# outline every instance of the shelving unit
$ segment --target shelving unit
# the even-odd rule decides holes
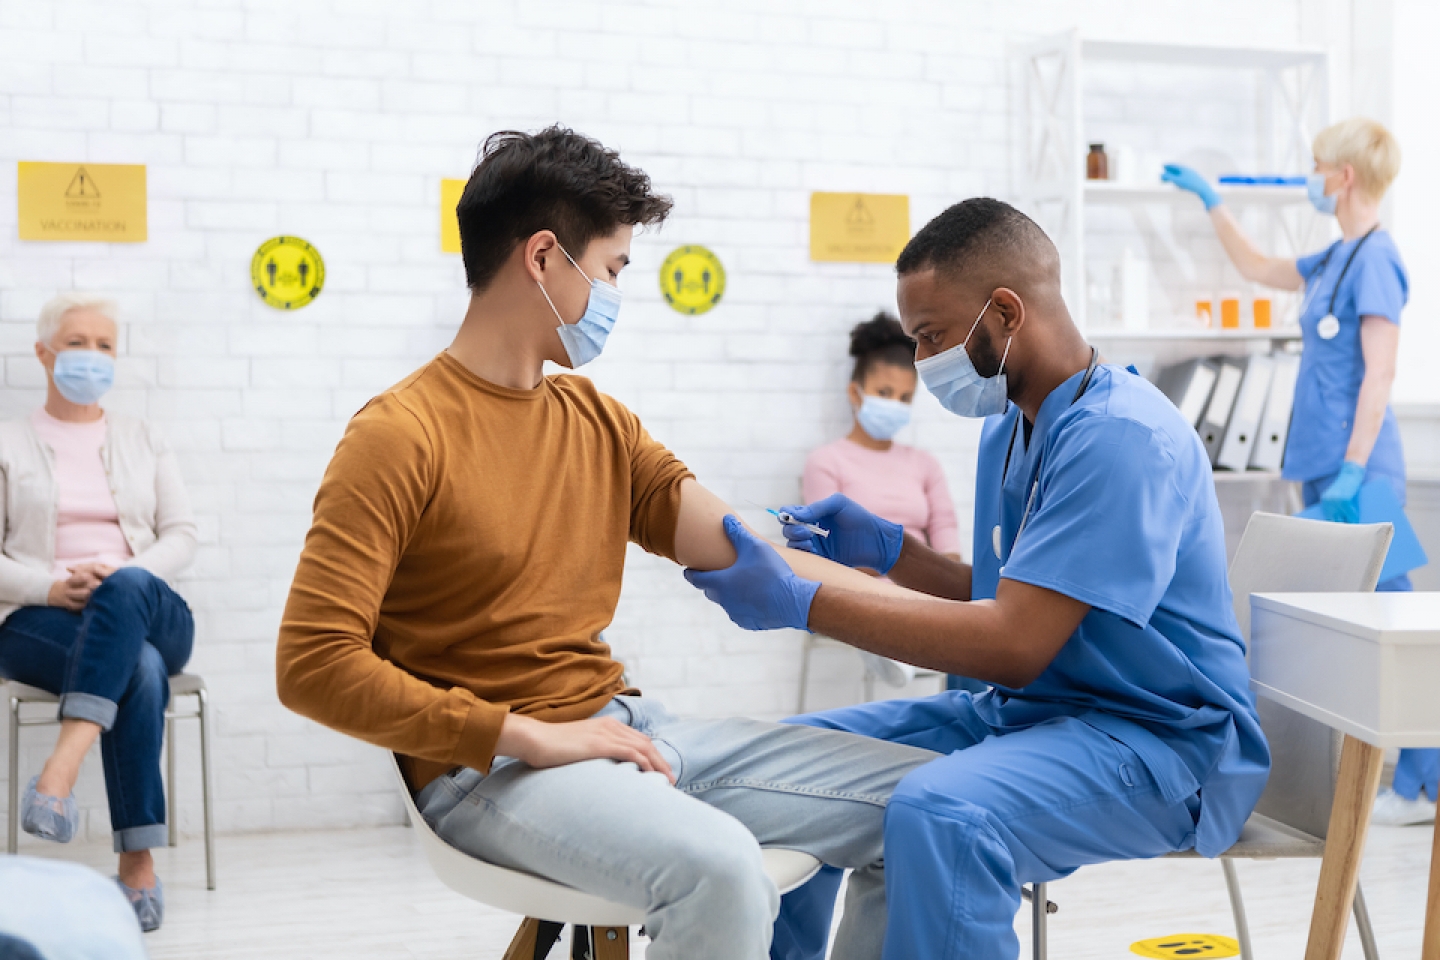
[[[1086,65],[1098,62],[1135,64],[1134,84],[1120,91],[1106,90],[1101,94],[1112,126],[1138,123],[1152,90],[1143,79],[1175,67],[1226,72],[1219,89],[1243,89],[1243,72],[1255,79],[1254,127],[1237,128],[1235,139],[1246,147],[1236,172],[1296,174],[1310,171],[1312,135],[1329,122],[1327,54],[1321,50],[1158,44],[1083,38],[1074,31],[1013,48],[1011,62],[1014,183],[1021,205],[1047,230],[1061,253],[1063,294],[1082,332],[1114,362],[1135,363],[1143,372],[1191,357],[1298,349],[1300,334],[1294,313],[1295,300],[1277,296],[1272,315],[1279,326],[1271,329],[1202,329],[1189,324],[1179,315],[1178,304],[1196,299],[1215,299],[1213,284],[1206,289],[1194,253],[1203,252],[1213,264],[1219,257],[1218,240],[1204,238],[1214,249],[1197,252],[1175,225],[1199,206],[1194,196],[1162,182],[1092,181],[1085,179],[1085,152],[1095,125],[1084,115]],[[1128,213],[1140,238],[1154,244],[1146,260],[1154,267],[1154,255],[1165,256],[1170,281],[1193,276],[1197,290],[1210,289],[1209,296],[1164,287],[1173,316],[1150,315],[1148,329],[1138,330],[1091,322],[1086,281],[1103,275],[1087,244],[1086,230],[1090,212],[1112,229]],[[1311,210],[1304,187],[1271,185],[1219,185],[1225,203],[1248,223],[1261,226],[1260,242],[1276,255],[1298,255],[1320,246],[1328,226]],[[1235,541],[1253,509],[1290,510],[1293,488],[1272,471],[1215,472],[1215,477],[1227,523],[1227,540]]]
[[[1312,135],[1328,121],[1328,65],[1325,51],[1149,43],[1083,38],[1075,30],[1014,48],[1010,64],[1014,97],[1015,187],[1022,203],[1060,247],[1065,298],[1082,331],[1091,332],[1087,317],[1086,207],[1131,204],[1139,217],[1144,207],[1195,203],[1194,197],[1171,186],[1086,180],[1084,158],[1087,141],[1083,94],[1085,65],[1095,61],[1122,62],[1158,68],[1173,67],[1211,68],[1228,72],[1247,71],[1255,75],[1261,124],[1257,169],[1293,173],[1309,170]],[[1314,220],[1303,213],[1308,203],[1304,189],[1294,187],[1234,185],[1219,188],[1222,196],[1237,208],[1256,208],[1273,219],[1281,253],[1300,253],[1316,239],[1290,221],[1299,217],[1312,228]],[[1119,331],[1105,331],[1113,339],[1119,338]]]

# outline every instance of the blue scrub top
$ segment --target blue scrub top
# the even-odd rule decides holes
[[[1334,242],[1329,249],[1297,259],[1296,268],[1307,283],[1300,320],[1303,348],[1283,466],[1283,477],[1300,482],[1329,477],[1338,471],[1346,456],[1365,368],[1360,339],[1360,316],[1381,316],[1398,325],[1408,294],[1408,275],[1391,235],[1379,229],[1360,248],[1335,299],[1335,315],[1340,324],[1339,334],[1328,340],[1321,337],[1316,327],[1329,312],[1330,302],[1345,265],[1360,239]],[[1369,472],[1404,479],[1405,469],[1399,429],[1393,411],[1387,408],[1379,435],[1367,466]],[[1327,251],[1331,254],[1321,270]]]
[[[1144,760],[1172,804],[1202,793],[1195,845],[1202,855],[1215,856],[1232,845],[1263,790],[1269,770],[1269,750],[1260,728],[1227,576],[1224,532],[1208,459],[1196,431],[1152,384],[1120,367],[1100,366],[1085,394],[1071,405],[1083,373],[1061,384],[1043,403],[1027,446],[1022,425],[1002,492],[1000,475],[1019,408],[988,419],[978,455],[972,598],[993,599],[1003,568],[993,549],[992,532],[999,511],[1004,577],[1063,593],[1092,607],[1043,675],[1022,689],[999,687],[977,699],[977,709],[998,728],[1023,729],[1057,716],[1076,716],[1131,747]],[[1018,543],[1016,534],[1042,448],[1044,453],[1034,505]]]

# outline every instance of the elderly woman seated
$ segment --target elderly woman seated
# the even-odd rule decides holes
[[[79,817],[72,791],[86,752],[99,737],[116,851],[120,854],[117,880],[147,931],[160,926],[164,896],[149,850],[167,842],[166,807],[159,764],[170,675],[180,672],[190,656],[194,634],[191,610],[166,581],[189,563],[196,547],[195,523],[173,454],[152,428],[140,420],[106,411],[98,403],[113,382],[118,333],[112,303],[92,297],[67,293],[52,300],[41,310],[35,351],[48,379],[45,405],[27,418],[0,423],[0,675],[60,694],[61,729],[53,753],[25,790],[21,822],[27,833],[64,843],[75,834]]]

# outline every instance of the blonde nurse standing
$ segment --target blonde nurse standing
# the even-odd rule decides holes
[[[1327,248],[1296,260],[1266,256],[1247,238],[1212,186],[1193,169],[1169,165],[1163,178],[1201,197],[1228,257],[1246,279],[1284,290],[1305,290],[1300,318],[1303,351],[1282,475],[1301,484],[1306,506],[1320,502],[1327,520],[1358,523],[1358,492],[1365,480],[1380,479],[1391,484],[1401,504],[1405,503],[1405,465],[1398,424],[1389,403],[1398,352],[1401,312],[1408,298],[1408,275],[1393,239],[1380,223],[1379,205],[1400,168],[1400,149],[1394,137],[1378,122],[1356,116],[1323,130],[1313,142],[1315,166],[1308,183],[1310,200],[1319,212],[1337,217],[1342,236]],[[1374,822],[1398,825],[1434,821],[1440,777],[1440,750],[1403,750],[1396,769],[1393,788],[1384,789],[1374,807]],[[1411,591],[1408,575],[1381,582],[1378,591]]]

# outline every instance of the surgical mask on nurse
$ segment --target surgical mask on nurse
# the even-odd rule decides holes
[[[1316,210],[1322,214],[1335,215],[1338,198],[1334,195],[1326,195],[1326,174],[1317,172],[1308,175],[1306,182],[1308,198]]]
[[[573,323],[567,323],[560,314],[543,283],[536,281],[560,324],[557,332],[565,348],[572,370],[590,362],[600,355],[617,320],[622,298],[621,291],[614,285],[588,276],[564,247],[560,246],[561,251],[572,266],[590,285],[586,308],[581,317]]]
[[[1004,366],[1013,338],[1007,338],[1003,352],[996,363],[994,346],[986,332],[975,335],[992,301],[988,299],[963,342],[916,363],[916,368],[926,387],[948,411],[962,417],[981,418],[1003,413],[1008,403],[1008,387]],[[980,373],[966,348],[971,339],[976,339],[978,353],[987,366],[996,364],[996,373],[988,378]]]

